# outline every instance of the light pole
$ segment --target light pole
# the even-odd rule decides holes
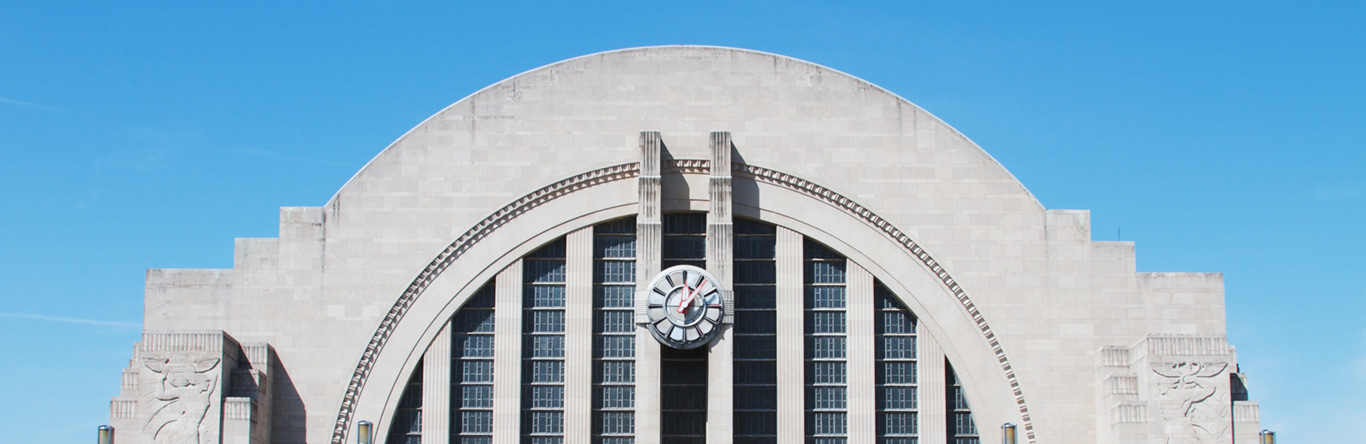
[[[98,444],[114,444],[114,428],[110,426],[106,425],[102,425],[98,427]]]
[[[1275,432],[1267,429],[1263,429],[1260,433],[1261,444],[1275,444]]]
[[[1002,444],[1017,444],[1016,431],[1016,426],[1012,423],[1006,423],[1001,426],[1002,432]]]
[[[368,421],[362,420],[357,423],[357,444],[371,444],[371,437],[372,439],[371,428],[372,424]]]

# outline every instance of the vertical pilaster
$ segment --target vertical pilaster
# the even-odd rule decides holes
[[[637,218],[636,294],[637,324],[648,322],[644,308],[645,289],[649,287],[649,281],[661,271],[662,226],[661,203],[662,198],[661,157],[662,144],[660,133],[656,131],[642,131],[640,135],[640,175],[638,179],[639,207]],[[635,442],[639,444],[659,444],[661,435],[660,415],[661,401],[660,387],[661,379],[661,346],[643,326],[636,329],[636,357]]]
[[[945,384],[945,356],[941,347],[928,331],[920,330],[917,336],[917,381],[920,397],[918,401],[919,423],[919,442],[930,443],[946,442],[948,438],[946,400],[947,392]]]
[[[1258,444],[1260,441],[1260,436],[1259,407],[1256,401],[1233,401],[1233,415],[1235,440],[1234,444]],[[1242,378],[1241,373],[1239,378]]]
[[[638,181],[639,203],[637,222],[637,289],[647,287],[650,280],[661,270],[662,258],[662,192],[661,159],[662,143],[660,133],[656,131],[642,131],[640,137],[641,150],[640,171]]]
[[[711,154],[709,188],[710,205],[708,215],[706,250],[707,267],[709,272],[720,281],[723,288],[732,289],[733,243],[731,155],[731,142],[730,133],[717,131],[710,134],[710,148]],[[732,290],[727,290],[722,296],[726,312],[731,314],[726,319],[719,338],[713,343],[708,360],[707,443],[712,444],[730,444],[733,440],[734,431],[733,412],[734,373],[732,320],[734,315],[734,299]]]
[[[733,191],[731,171],[731,142],[730,133],[718,131],[710,134],[710,152],[709,204],[706,250],[707,268],[711,274],[722,281],[724,288],[731,288],[733,280],[731,271],[733,258],[733,235],[732,198]],[[733,304],[733,298],[729,297],[725,301],[728,305]],[[733,312],[732,307],[727,307],[727,312]]]
[[[775,238],[776,296],[775,307],[776,315],[777,421],[777,443],[794,443],[803,442],[804,433],[804,354],[803,235],[778,225]]]
[[[591,441],[592,425],[592,334],[593,320],[592,297],[593,235],[592,226],[569,233],[566,237],[566,302],[565,343],[565,419],[565,444],[587,444]]]
[[[517,444],[520,436],[520,403],[522,348],[522,326],[521,317],[523,310],[523,262],[519,259],[500,272],[495,279],[495,338],[494,365],[494,409],[493,428],[494,444]]]
[[[874,278],[867,270],[852,261],[847,261],[846,271],[847,281],[847,306],[846,310],[848,342],[848,435],[850,443],[872,443],[876,437],[875,344],[874,330],[875,326]]]
[[[451,380],[452,351],[451,322],[447,320],[423,355],[422,408],[422,429],[421,444],[447,444],[450,439],[450,419],[452,387]]]

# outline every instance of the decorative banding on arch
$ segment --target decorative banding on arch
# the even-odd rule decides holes
[[[602,168],[579,174],[553,183],[523,196],[506,205],[487,217],[465,232],[433,259],[414,279],[392,306],[374,332],[355,368],[341,403],[331,440],[331,444],[344,444],[346,436],[357,402],[375,362],[391,335],[410,307],[435,279],[468,250],[508,222],[533,209],[562,196],[590,187],[632,178],[639,175],[639,163],[626,163]]]
[[[359,398],[375,362],[395,328],[415,301],[434,280],[470,248],[516,217],[564,195],[599,185],[637,177],[640,173],[639,164],[634,162],[606,167],[579,174],[556,182],[529,193],[499,209],[465,232],[440,253],[418,275],[394,304],[377,327],[356,366],[341,403],[331,442],[335,444],[343,444]],[[1003,348],[986,319],[968,295],[943,266],[905,233],[869,209],[839,193],[813,182],[782,172],[752,165],[732,163],[732,172],[739,178],[747,178],[793,191],[823,202],[865,221],[902,247],[923,263],[951,292],[975,323],[997,359],[1014,395],[1028,442],[1035,443],[1034,427],[1022,389]],[[696,159],[665,160],[664,171],[683,174],[710,174],[710,161]]]
[[[1036,442],[1031,416],[1022,389],[1003,348],[990,325],[975,304],[953,277],[923,248],[902,231],[880,216],[849,198],[816,183],[785,173],[752,165],[733,163],[732,171],[738,179],[742,177],[788,189],[824,202],[859,218],[870,224],[908,251],[930,269],[955,297],[976,324],[992,350],[1004,373],[1010,386],[1020,413],[1027,440],[1031,443]]]

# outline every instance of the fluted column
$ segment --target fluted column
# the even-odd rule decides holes
[[[729,132],[712,132],[710,136],[711,154],[709,188],[710,203],[706,236],[706,260],[708,270],[726,290],[722,297],[727,314],[719,337],[711,346],[708,361],[707,443],[712,444],[732,444],[734,434],[733,409],[734,378],[733,361],[733,325],[734,307],[732,285],[733,238],[731,156],[731,140]]]
[[[775,307],[776,325],[777,411],[777,443],[803,443],[804,431],[804,357],[803,235],[778,225],[775,238],[776,296]]]
[[[446,444],[450,441],[451,379],[452,352],[451,322],[447,320],[423,355],[422,408],[422,427],[421,444]]]
[[[661,271],[662,257],[662,219],[661,212],[662,198],[661,157],[662,141],[658,131],[642,131],[640,135],[640,175],[638,179],[639,207],[637,218],[636,295],[636,356],[635,443],[640,444],[659,444],[661,435],[660,413],[661,403],[661,371],[660,366],[661,346],[642,324],[649,322],[645,312],[645,291],[649,286],[650,280]]]
[[[846,310],[848,343],[848,435],[850,443],[872,443],[876,436],[875,356],[874,277],[865,269],[852,261],[847,261],[847,306]]]
[[[946,442],[948,433],[947,424],[946,395],[945,356],[942,349],[935,339],[924,329],[917,333],[917,364],[918,370],[917,381],[920,397],[918,404],[919,442],[928,443]]]
[[[522,348],[522,324],[521,319],[523,303],[523,262],[519,259],[500,272],[495,279],[495,318],[494,387],[494,408],[493,428],[494,444],[517,444],[520,436],[520,408]]]
[[[566,444],[587,444],[591,441],[592,425],[592,347],[593,307],[592,300],[593,232],[591,226],[570,233],[566,237],[566,310],[565,335],[565,371],[564,436]]]

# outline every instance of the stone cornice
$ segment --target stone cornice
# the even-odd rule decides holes
[[[334,428],[331,444],[344,444],[357,402],[375,362],[388,339],[411,305],[436,278],[465,252],[511,220],[556,198],[594,186],[639,176],[639,163],[625,163],[582,173],[543,187],[504,206],[468,230],[445,249],[424,268],[394,304],[377,327],[357,365],[344,395]],[[1028,443],[1035,443],[1034,427],[1022,389],[1005,352],[989,323],[964,290],[942,265],[903,231],[869,209],[849,198],[819,184],[782,172],[752,165],[732,163],[732,171],[737,179],[751,179],[799,193],[830,205],[866,222],[902,247],[926,266],[955,297],[978,328],[999,362],[1016,401]],[[663,172],[683,174],[710,174],[710,161],[696,159],[678,159],[664,161]]]

